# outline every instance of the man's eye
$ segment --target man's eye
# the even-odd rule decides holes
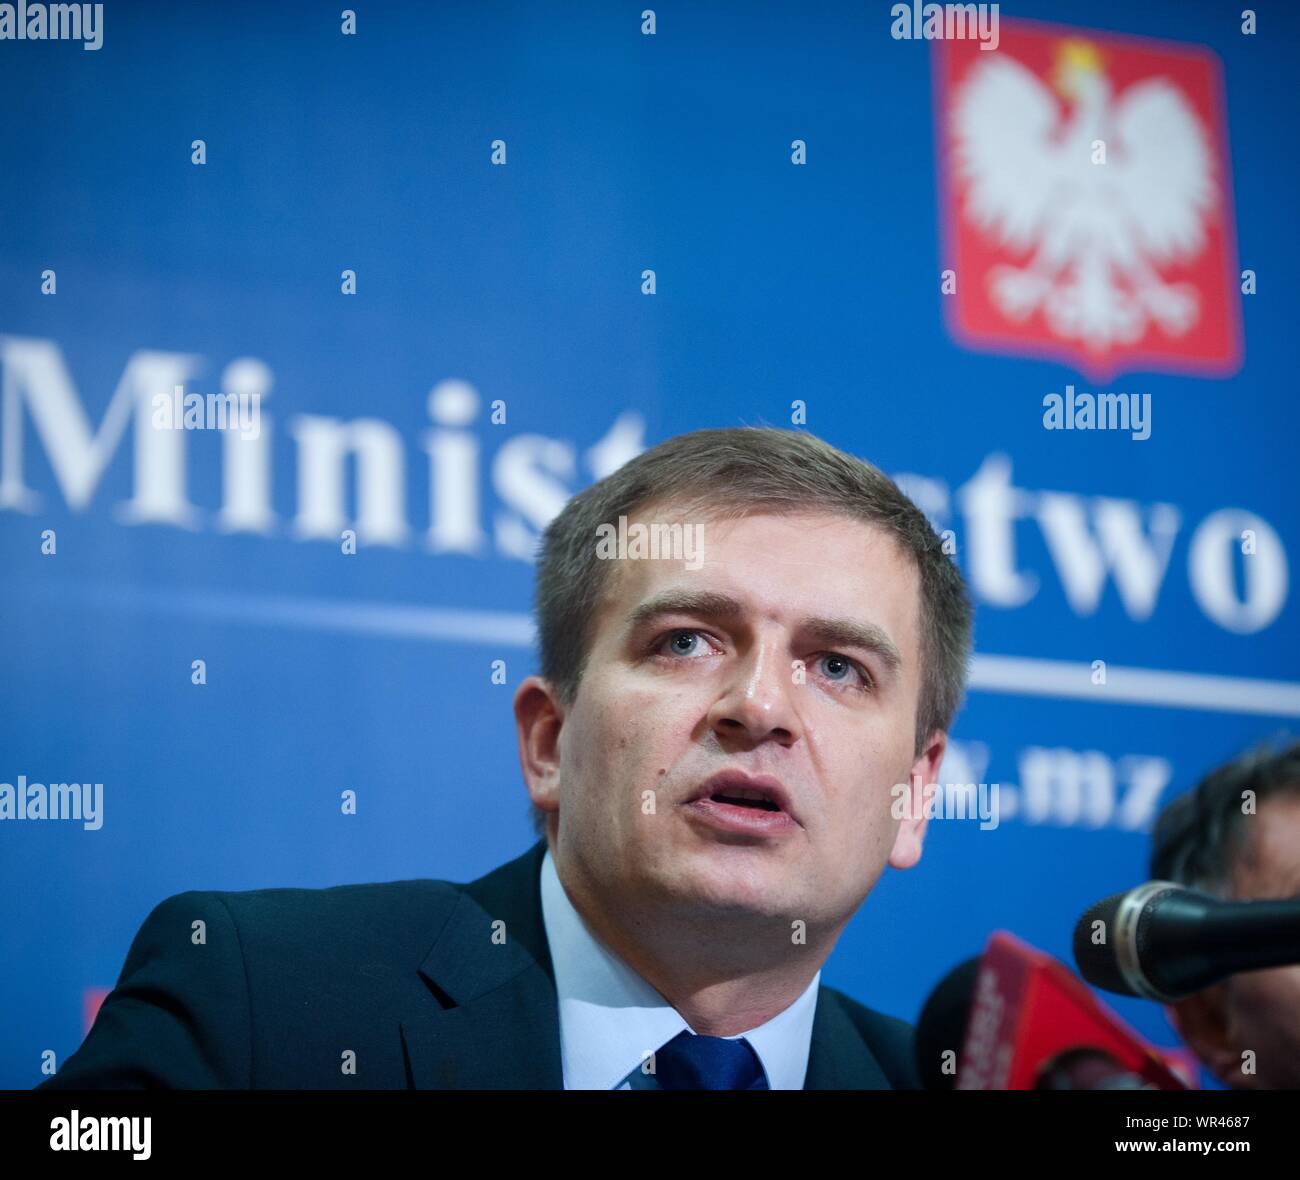
[[[846,657],[833,653],[827,653],[818,658],[825,678],[835,685],[869,692],[874,686],[872,679],[863,667]],[[708,648],[703,639],[703,632],[691,629],[679,629],[668,633],[655,640],[651,650],[655,654],[688,658],[697,658],[707,654]]]
[[[657,653],[687,657],[702,654],[708,649],[701,643],[701,633],[695,630],[684,629],[673,631],[656,641],[654,649]]]
[[[827,653],[820,658],[825,675],[834,683],[853,687],[856,678],[857,686],[864,690],[869,690],[872,686],[871,678],[861,666],[843,656],[833,653]]]

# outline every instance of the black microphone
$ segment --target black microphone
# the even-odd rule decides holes
[[[1170,1003],[1213,985],[1236,973],[1300,963],[1300,900],[1230,902],[1166,881],[1150,881],[1132,890],[1106,898],[1090,907],[1076,924],[1073,942],[1074,959],[1083,978],[1093,985],[1112,992]],[[1098,921],[1105,941],[1094,942]]]
[[[950,1090],[955,1087],[956,1073],[944,1071],[945,1052],[961,1050],[963,1043],[981,958],[975,956],[963,962],[949,972],[932,991],[926,1002],[916,1025],[914,1043],[917,1071],[925,1090]]]

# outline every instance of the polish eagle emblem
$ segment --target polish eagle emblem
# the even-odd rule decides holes
[[[997,54],[970,54],[949,93],[946,114],[947,168],[958,232],[980,238],[981,263],[960,268],[966,284],[976,283],[975,335],[983,325],[999,337],[1076,347],[1086,367],[1111,367],[1125,351],[1194,359],[1205,352],[1206,334],[1222,341],[1209,361],[1228,362],[1236,346],[1234,301],[1228,289],[1224,148],[1191,97],[1196,85],[1183,61],[1178,71],[1126,61],[1122,84],[1107,73],[1108,52],[1092,38],[1069,34],[1035,46],[1038,71],[1018,58],[1006,42]]]

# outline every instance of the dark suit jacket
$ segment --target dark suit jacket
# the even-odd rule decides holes
[[[561,1089],[562,1078],[557,997],[541,908],[539,876],[545,840],[521,856],[469,884],[418,880],[328,888],[179,893],[157,905],[136,935],[116,987],[105,1000],[82,1046],[41,1089],[196,1088],[390,1089],[395,1088]],[[917,1089],[910,1024],[869,1009],[824,984],[817,999],[805,1089]],[[355,1053],[355,1073],[342,1072],[347,1051]],[[192,936],[197,919],[205,924],[205,942]]]

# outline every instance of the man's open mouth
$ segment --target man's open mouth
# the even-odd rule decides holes
[[[715,793],[709,797],[714,801],[723,803],[769,811],[781,811],[779,805],[757,792],[739,793],[733,790]]]
[[[694,804],[715,804],[736,816],[750,811],[757,820],[759,814],[766,813],[783,816],[796,824],[800,820],[793,807],[791,794],[781,780],[771,775],[756,775],[734,767],[716,773],[698,787],[693,799]]]

